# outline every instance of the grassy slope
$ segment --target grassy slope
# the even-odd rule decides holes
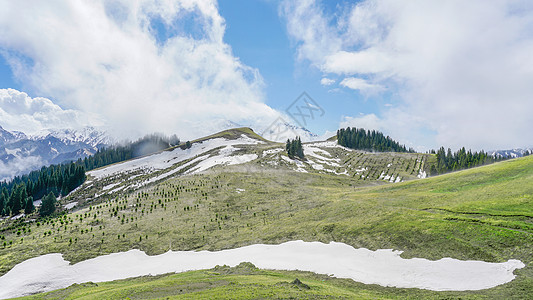
[[[262,137],[254,132],[251,128],[245,127],[240,127],[242,128],[237,128],[225,130],[212,135],[207,136],[202,138],[191,141],[193,143],[200,142],[211,139],[216,138],[223,138],[232,140],[240,138],[243,135],[247,136],[251,138],[266,142],[274,143],[267,140]]]
[[[157,298],[172,299],[263,299],[267,298],[286,299],[403,299],[407,298],[416,299],[478,299],[484,296],[462,292],[444,292],[438,293],[416,289],[402,289],[357,283],[350,280],[333,278],[325,275],[314,274],[309,272],[261,270],[248,263],[242,263],[232,268],[225,266],[221,266],[206,270],[156,276],[149,276],[103,283],[88,283],[72,286],[68,288],[22,298],[25,299],[153,299]],[[303,284],[295,283],[295,279],[299,279]]]
[[[2,274],[19,261],[45,253],[56,252],[65,253],[65,258],[74,262],[102,254],[139,248],[150,254],[160,253],[170,249],[224,249],[261,242],[276,243],[295,239],[344,242],[355,247],[380,248],[392,248],[405,251],[402,256],[436,259],[447,257],[493,261],[503,261],[513,258],[522,260],[528,267],[514,273],[519,275],[514,282],[488,290],[460,293],[447,293],[375,287],[350,282],[347,286],[356,292],[367,293],[368,297],[426,296],[486,296],[490,298],[527,298],[533,296],[533,223],[533,156],[427,179],[396,184],[359,188],[360,181],[340,176],[269,171],[251,174],[232,173],[230,168],[224,173],[213,172],[207,175],[178,177],[146,190],[143,194],[133,194],[102,204],[99,208],[85,209],[69,215],[72,222],[65,228],[56,221],[53,226],[53,233],[43,238],[43,233],[52,230],[52,224],[38,226],[28,225],[32,232],[25,235],[23,243],[14,233],[5,230],[6,240],[13,240],[14,244],[0,250],[0,262]],[[175,276],[178,283],[180,278],[200,274],[199,283],[208,280],[201,272]],[[241,283],[254,282],[253,278],[244,277],[236,280]],[[109,216],[118,207],[117,217]],[[134,212],[133,204],[142,205]],[[241,289],[244,294],[247,289],[244,284]],[[238,194],[237,188],[246,190]],[[128,221],[122,224],[122,216]],[[152,203],[157,207],[150,210]]]

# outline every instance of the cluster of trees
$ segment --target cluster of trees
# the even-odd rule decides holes
[[[494,157],[483,151],[477,152],[473,152],[470,150],[466,151],[464,147],[453,153],[449,147],[447,151],[442,147],[437,151],[432,151],[430,152],[436,154],[437,164],[432,166],[430,170],[430,174],[433,175],[441,174],[449,172],[478,166],[491,163],[497,161],[507,159],[504,157]]]
[[[33,201],[43,198],[41,206],[40,215],[46,215],[51,214],[55,209],[55,201],[51,200],[61,196],[65,196],[84,182],[86,178],[85,172],[100,167],[134,158],[165,149],[180,143],[179,139],[175,135],[168,137],[158,134],[153,134],[144,137],[136,141],[99,150],[93,155],[68,164],[52,165],[47,167],[43,167],[37,171],[33,171],[26,175],[16,177],[10,181],[6,181],[0,182],[0,215],[4,216],[9,215],[16,215],[24,209],[27,214],[33,212],[35,209]],[[45,203],[54,203],[46,207]]]
[[[300,137],[295,138],[297,139],[292,140],[288,139],[286,143],[286,150],[290,158],[294,158],[297,157],[301,159],[305,158],[304,157],[304,154],[302,144]]]
[[[400,144],[389,137],[378,131],[372,130],[372,131],[361,128],[351,128],[349,127],[345,129],[339,129],[337,132],[337,139],[339,144],[348,148],[361,150],[385,152],[416,152],[411,148],[407,149],[405,146]]]
[[[84,166],[76,163],[68,163],[70,164],[52,165],[47,167],[43,167],[37,171],[33,171],[26,175],[15,177],[13,180],[0,182],[0,215],[4,216],[9,215],[16,215],[23,210],[27,214],[35,211],[33,201],[41,198],[48,194],[52,194],[54,197],[66,195],[84,182],[86,178]]]
[[[175,135],[168,137],[158,134],[150,134],[134,142],[131,142],[102,149],[93,155],[82,160],[78,160],[77,164],[82,164],[87,171],[91,170],[115,163],[131,159],[159,151],[160,151],[179,144],[180,142],[179,138]]]

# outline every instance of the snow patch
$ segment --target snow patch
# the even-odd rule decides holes
[[[195,174],[204,171],[217,165],[234,165],[246,163],[254,160],[258,158],[258,154],[245,154],[243,155],[227,156],[223,155],[219,155],[210,157],[200,162],[199,164],[185,172],[186,173]]]
[[[64,204],[64,208],[67,210],[69,210],[76,206],[79,203],[77,202],[71,202],[73,203],[69,203],[65,205]]]
[[[260,268],[286,270],[299,270],[331,275],[340,278],[349,278],[362,283],[403,288],[415,288],[439,291],[460,291],[488,289],[511,281],[515,278],[514,271],[525,266],[520,260],[511,260],[501,263],[491,263],[480,261],[465,261],[449,258],[445,258],[435,261],[419,258],[405,259],[400,257],[401,251],[386,249],[373,251],[363,248],[356,249],[343,243],[331,242],[327,244],[316,242],[292,241],[277,245],[269,245],[259,244],[233,249],[212,252],[208,251],[169,251],[161,255],[149,256],[137,249],[98,257],[71,265],[58,253],[45,255],[27,260],[17,265],[0,279],[0,298],[18,297],[67,287],[75,283],[108,281],[133,277],[213,268],[217,265],[235,266],[242,262],[250,262]]]
[[[263,157],[264,157],[271,154],[276,154],[281,152],[285,150],[282,148],[273,148],[275,149],[271,149],[263,151],[262,156]]]
[[[193,143],[190,149],[186,149],[176,148],[171,151],[164,151],[143,157],[102,168],[88,172],[88,174],[98,179],[104,178],[119,173],[123,173],[142,170],[141,171],[148,173],[155,171],[167,169],[176,164],[195,157],[196,156],[219,147],[226,147],[224,151],[232,152],[235,148],[226,146],[239,145],[248,145],[264,143],[265,142],[254,139],[248,137],[243,134],[238,139],[230,140],[223,138],[217,138],[211,139],[201,142]]]

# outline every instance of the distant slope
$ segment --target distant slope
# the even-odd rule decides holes
[[[419,178],[425,178],[430,166],[434,161],[434,155],[410,153],[375,153],[348,149],[339,145],[334,141],[309,143],[303,144],[305,160],[295,160],[288,157],[283,144],[268,141],[255,133],[249,128],[236,128],[191,141],[191,145],[188,149],[185,143],[169,149],[142,157],[118,163],[88,172],[88,180],[80,189],[84,198],[80,202],[95,201],[116,195],[126,191],[131,192],[173,177],[213,171],[223,171],[230,166],[239,166],[241,171],[256,172],[267,170],[324,174],[329,174],[352,178],[367,184],[373,184],[389,182],[399,182]]]

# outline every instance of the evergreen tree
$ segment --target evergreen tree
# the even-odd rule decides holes
[[[25,210],[24,210],[26,215],[30,214],[35,211],[35,206],[34,206],[32,197],[27,197],[26,199]]]
[[[55,195],[51,192],[49,194],[42,199],[40,210],[39,212],[41,216],[46,216],[50,215],[54,213],[56,208],[56,204],[57,200]]]
[[[300,137],[295,138],[297,139],[291,140],[287,139],[286,146],[286,151],[290,158],[294,158],[297,157],[301,159],[304,159],[304,155],[302,143]]]
[[[454,153],[449,148],[446,152],[442,146],[436,153],[437,162],[436,164],[436,173],[441,174],[449,172],[478,166],[490,163],[507,158],[500,155],[490,156],[485,152],[483,150],[479,152],[472,152],[471,150],[465,151],[467,150],[463,147]],[[432,150],[430,153],[436,151]],[[435,172],[431,172],[431,174],[435,173]]]
[[[409,150],[404,146],[393,140],[389,137],[378,131],[373,130],[373,131],[362,129],[348,127],[348,128],[339,129],[337,132],[337,139],[339,144],[348,148],[371,151],[378,151],[385,152],[383,151],[404,152],[414,152],[414,149],[410,148]]]

